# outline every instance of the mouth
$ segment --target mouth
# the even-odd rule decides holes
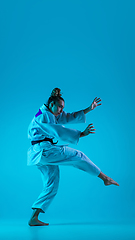
[[[60,113],[58,113],[54,116],[56,116],[60,115]]]

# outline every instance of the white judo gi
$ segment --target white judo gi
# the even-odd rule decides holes
[[[56,194],[58,189],[59,179],[59,165],[71,165],[82,170],[87,172],[95,176],[99,175],[101,171],[84,153],[78,150],[71,148],[66,145],[55,145],[48,141],[42,141],[44,142],[37,143],[33,145],[28,149],[27,156],[27,165],[30,166],[36,165],[41,172],[43,181],[43,189],[37,200],[36,200],[32,206],[32,209],[39,208],[44,213],[49,205]],[[77,144],[81,133],[82,132],[77,130],[69,128],[64,128],[66,127],[60,124],[73,123],[81,123],[86,122],[85,113],[81,111],[71,113],[67,113],[64,111],[57,117],[54,116],[45,105],[42,105],[38,112],[34,117],[28,128],[28,138],[32,141],[36,141],[44,139],[46,137],[52,139],[60,139],[67,142]]]

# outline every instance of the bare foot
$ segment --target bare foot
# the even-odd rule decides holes
[[[113,178],[108,177],[104,180],[104,184],[107,186],[111,185],[112,184],[118,186],[120,185],[112,179]]]
[[[29,226],[48,226],[49,224],[50,223],[45,223],[38,220],[38,218],[34,217],[32,218],[31,218],[29,222],[28,221]]]
[[[100,178],[104,181],[105,186],[108,186],[112,184],[118,186],[120,185],[111,178],[106,175],[102,172],[99,172],[101,173],[97,176]]]

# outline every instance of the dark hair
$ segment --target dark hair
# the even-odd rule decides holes
[[[60,96],[62,96],[61,91],[62,90],[58,88],[54,88],[51,93],[51,95],[48,100],[46,104],[47,107],[49,107],[49,104],[52,102],[56,103],[57,102],[60,100],[64,100],[63,101],[65,100]]]

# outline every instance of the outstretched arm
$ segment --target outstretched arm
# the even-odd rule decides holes
[[[84,114],[85,114],[95,109],[96,107],[101,105],[101,102],[100,104],[98,103],[102,101],[101,100],[101,99],[96,97],[93,101],[91,105],[87,108],[83,110]]]

